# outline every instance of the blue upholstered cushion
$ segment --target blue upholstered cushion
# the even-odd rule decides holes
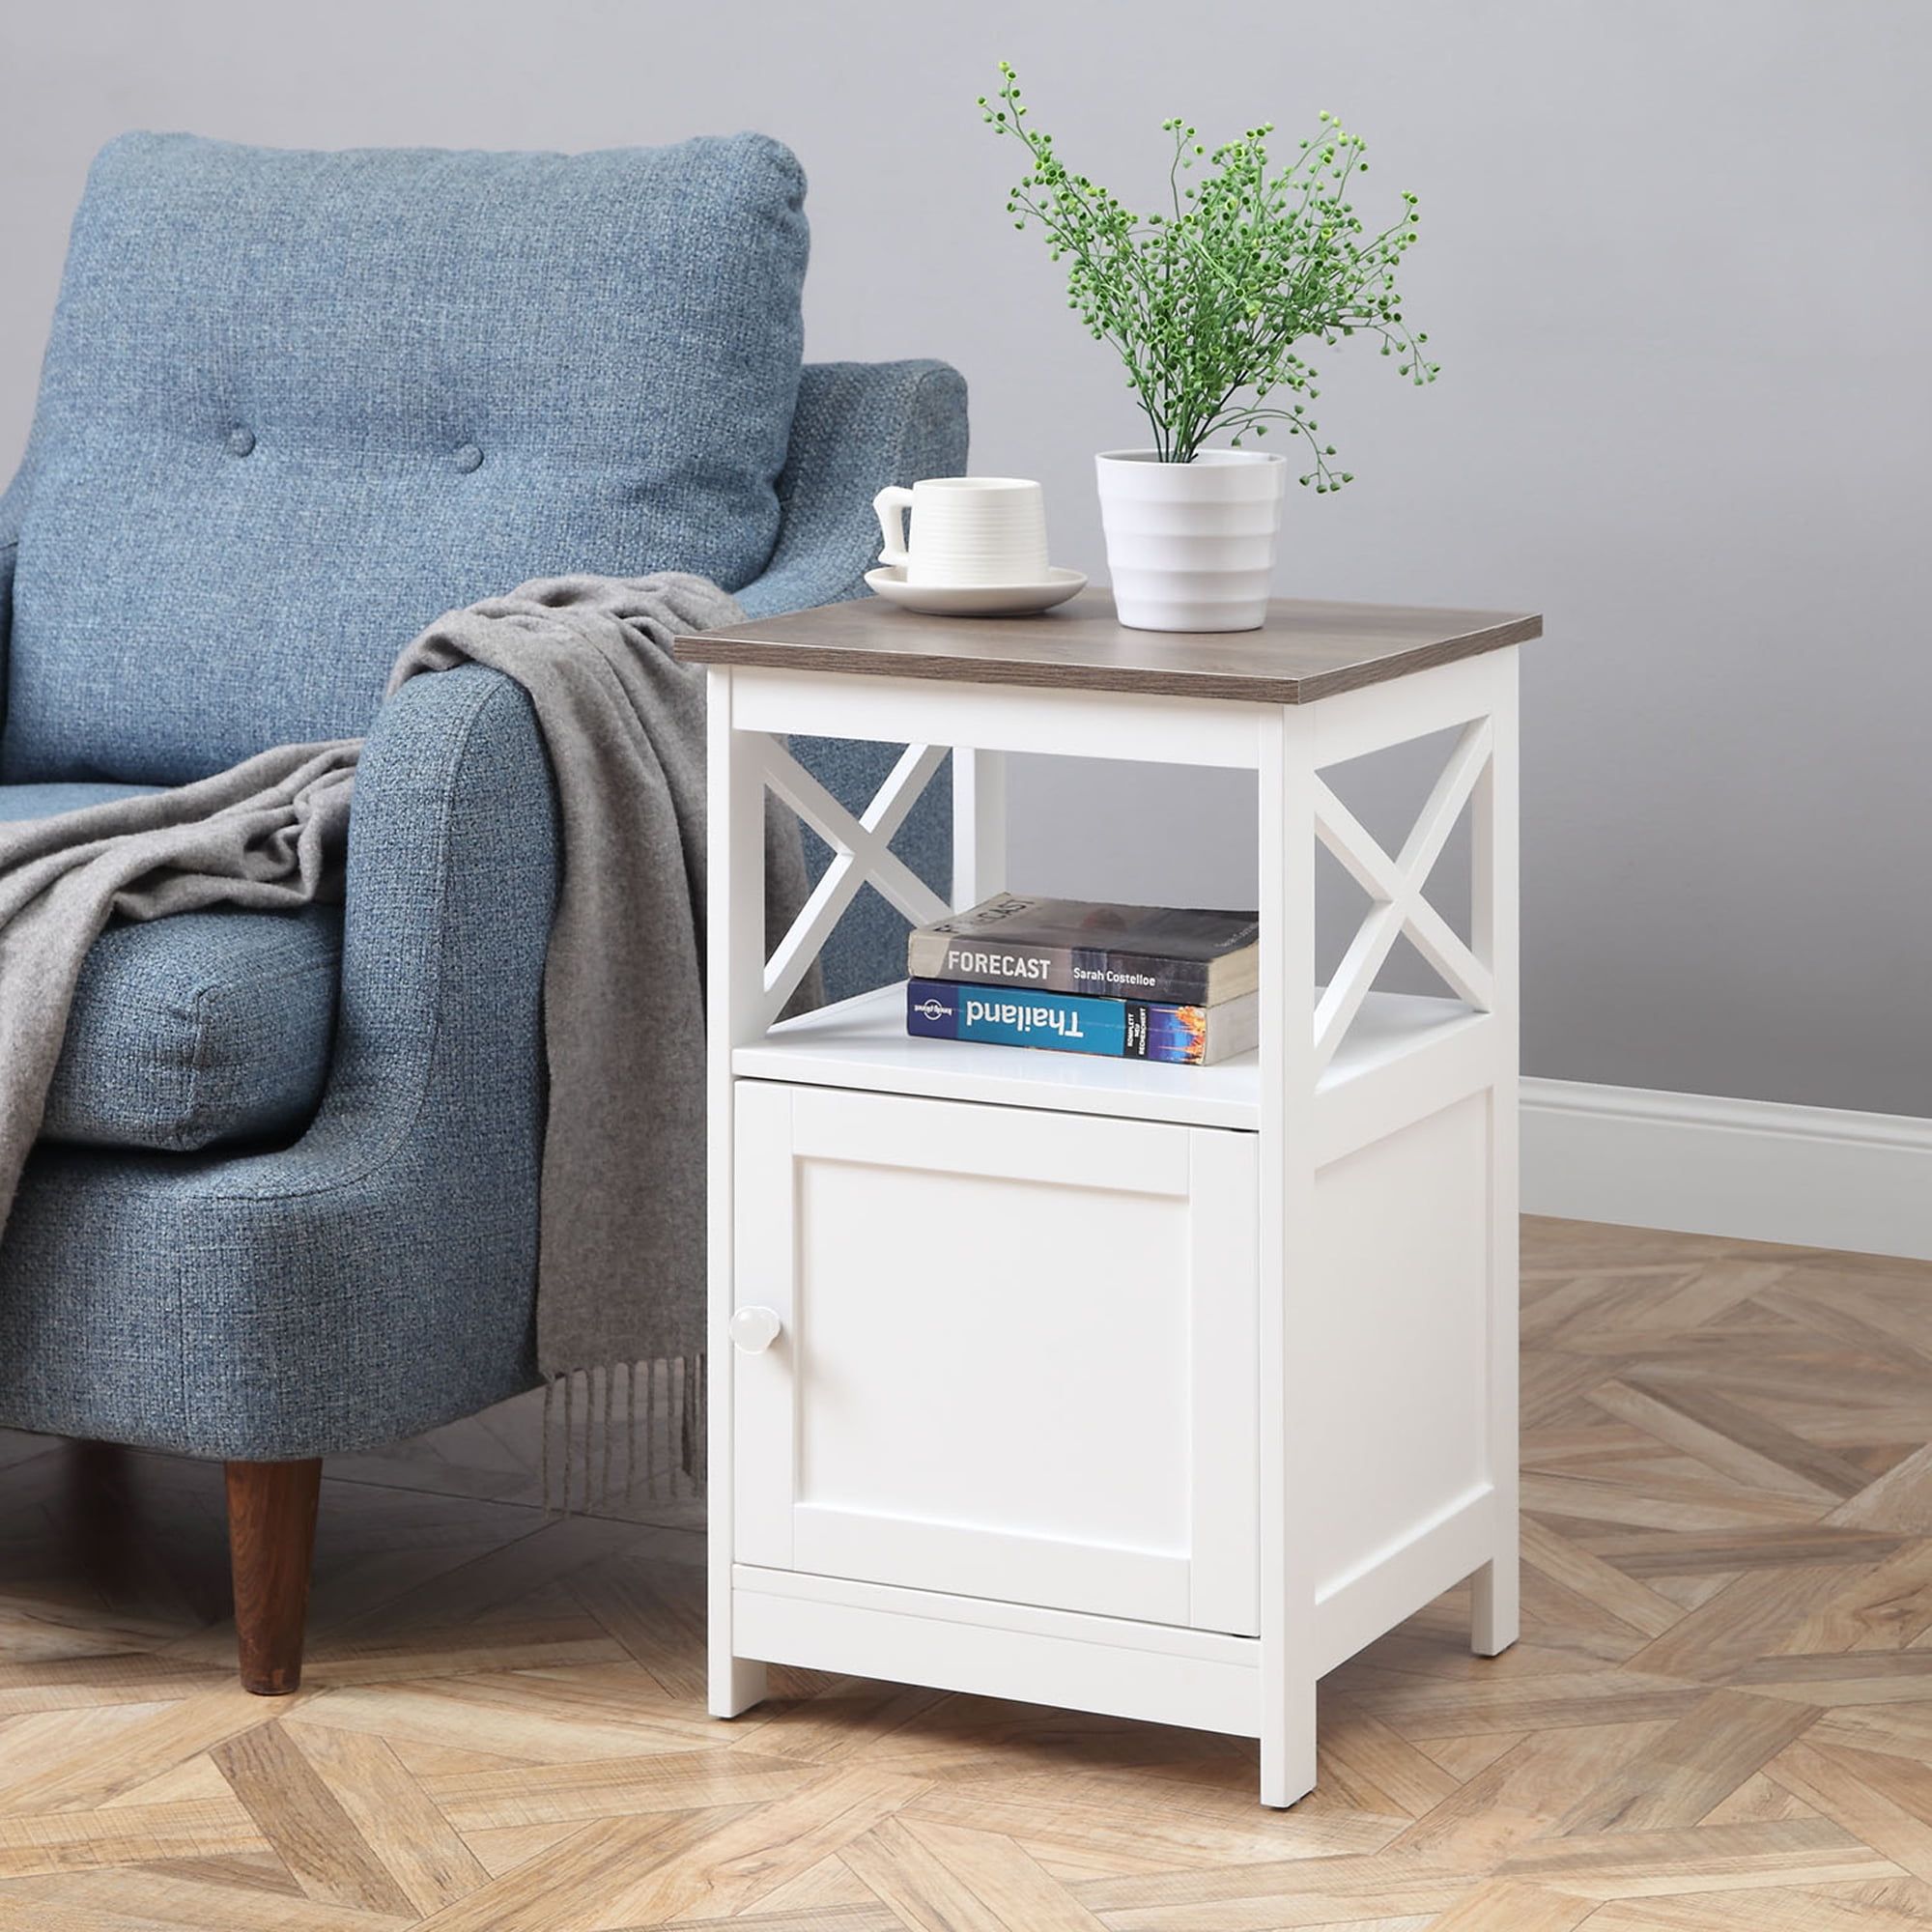
[[[94,781],[73,782],[56,781],[0,786],[0,822],[40,818],[153,791],[153,786]]]
[[[43,379],[17,562],[0,780],[90,777],[174,782],[210,773],[268,745],[363,732],[400,645],[441,611],[543,574],[692,569],[736,590],[759,576],[772,553],[802,351],[800,294],[808,248],[800,169],[783,147],[754,134],[576,156],[425,151],[287,152],[138,133],[101,152],[77,216]]]
[[[206,910],[149,923],[114,924],[94,946],[82,970],[42,1131],[46,1138],[76,1144],[180,1151],[294,1133],[314,1114],[327,1081],[341,948],[341,909],[320,905],[293,914]],[[106,783],[0,787],[0,820],[49,815],[142,789]]]

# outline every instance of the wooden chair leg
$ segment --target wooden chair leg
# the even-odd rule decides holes
[[[298,1689],[322,1463],[319,1459],[286,1462],[229,1462],[225,1464],[227,1503],[241,1683],[245,1690],[259,1695],[285,1695]]]

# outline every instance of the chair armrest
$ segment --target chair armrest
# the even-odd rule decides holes
[[[447,1140],[450,1159],[477,1155],[533,1172],[543,1122],[542,979],[558,879],[557,810],[550,766],[529,698],[509,679],[485,668],[467,666],[411,679],[384,702],[365,742],[352,810],[337,1029],[329,1081],[319,1117],[297,1150],[308,1181],[363,1173],[403,1146]],[[255,1164],[232,1163],[231,1184]]]
[[[945,362],[924,359],[883,364],[846,363],[810,364],[804,369],[784,470],[779,484],[781,517],[778,545],[764,574],[735,594],[750,615],[761,617],[865,595],[864,575],[874,564],[881,543],[871,498],[884,487],[964,470],[967,448],[967,397],[964,380]]]

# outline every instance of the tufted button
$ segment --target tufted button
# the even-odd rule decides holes
[[[237,426],[228,433],[226,440],[226,447],[230,454],[239,458],[249,456],[256,446],[255,435],[247,427]]]
[[[479,469],[484,461],[482,449],[473,443],[466,442],[453,452],[452,459],[454,466],[459,471],[470,472]]]

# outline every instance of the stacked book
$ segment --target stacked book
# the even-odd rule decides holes
[[[1258,1039],[1258,919],[1255,913],[1110,904],[1000,894],[963,913],[916,928],[908,936],[907,1031],[918,1036],[1196,1065],[1212,1064],[1254,1049]]]

